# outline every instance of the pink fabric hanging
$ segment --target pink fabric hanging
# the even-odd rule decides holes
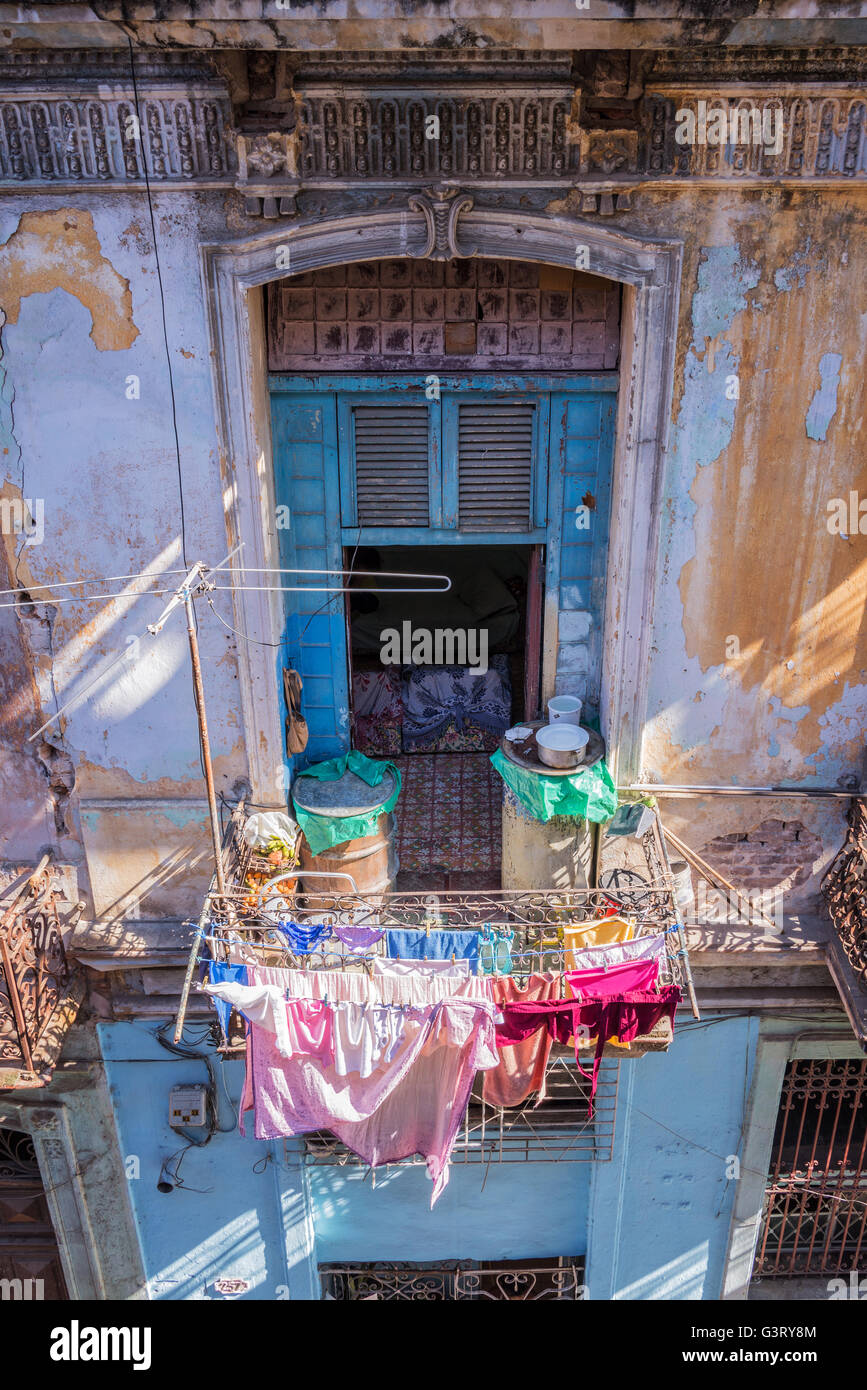
[[[653,989],[656,985],[659,972],[659,958],[646,960],[630,961],[608,967],[598,966],[593,969],[567,972],[565,978],[572,997],[580,999],[593,997],[597,998],[639,990],[644,991]]]
[[[538,1092],[537,1105],[545,1099],[545,1077],[552,1041],[550,1033],[546,1030],[540,1030],[519,1042],[499,1041],[500,1051],[499,1066],[485,1073],[483,1085],[484,1100],[490,1105],[508,1107],[520,1106],[534,1091]],[[520,988],[512,977],[493,977],[491,981],[495,1002],[499,1005],[509,1002],[550,1000],[559,998],[560,975],[553,973],[531,975],[525,988]]]
[[[387,1051],[372,1070],[368,1060],[353,1068],[345,1053],[353,1030],[341,1030],[342,1070],[309,1057],[280,1055],[275,1032],[254,1024],[249,1030],[243,1112],[254,1109],[254,1135],[261,1139],[292,1136],[326,1128],[371,1166],[421,1155],[434,1183],[431,1206],[447,1185],[449,1159],[476,1071],[495,1067],[499,1060],[494,1031],[500,1015],[481,979],[440,979],[370,978],[323,971],[284,971],[266,967],[254,972],[257,978],[294,977],[290,984],[298,989],[327,992],[326,974],[338,977],[341,993],[367,995],[354,1001],[354,1008],[383,1007],[382,994],[434,995],[433,1000],[392,1004],[402,1009],[403,1031],[399,1037],[392,1034]]]

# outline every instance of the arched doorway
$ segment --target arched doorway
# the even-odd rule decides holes
[[[3,1300],[62,1301],[68,1298],[59,1251],[33,1141],[29,1134],[6,1128],[0,1130],[0,1296]]]

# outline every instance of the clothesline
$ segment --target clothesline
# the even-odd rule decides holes
[[[544,1100],[546,1071],[552,1042],[574,1043],[576,1068],[590,1082],[588,1116],[591,1120],[602,1053],[609,1042],[624,1046],[666,1017],[672,1022],[682,993],[676,985],[657,986],[665,945],[662,934],[579,952],[590,964],[572,971],[535,975],[522,987],[512,976],[477,976],[441,960],[404,960],[373,956],[373,973],[302,969],[211,961],[209,983],[201,985],[220,1012],[224,1034],[232,1007],[246,1018],[246,1074],[239,1122],[252,1109],[255,1137],[269,1140],[328,1130],[371,1167],[420,1155],[433,1181],[432,1206],[447,1183],[451,1150],[464,1116],[476,1072],[484,1073],[484,1099],[502,1106],[520,1105],[535,1091]],[[582,1068],[578,1053],[593,1050],[592,1071]]]

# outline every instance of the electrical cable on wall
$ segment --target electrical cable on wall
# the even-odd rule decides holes
[[[160,301],[163,335],[168,372],[172,423],[175,443],[180,511],[181,553],[186,567],[187,561],[185,538],[185,514],[181,457],[171,354],[168,335],[165,297],[159,253],[157,231],[145,149],[144,137],[135,67],[133,39],[128,32],[130,68],[139,142],[154,248],[154,255]]]

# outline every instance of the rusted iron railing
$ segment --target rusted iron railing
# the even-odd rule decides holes
[[[850,964],[863,983],[867,986],[867,805],[863,799],[853,800],[847,815],[849,830],[846,841],[837,855],[823,881],[822,888],[833,924]]]
[[[56,885],[56,877],[47,854],[30,874],[0,898],[0,1089],[47,1084],[66,1029],[75,1015],[84,990],[65,954],[60,915],[71,906]]]
[[[867,1061],[822,1059],[790,1061],[783,1088],[765,1199],[765,1207],[754,1272],[756,1278],[836,1275],[860,1271],[867,1248],[867,1133],[864,1122],[864,1106],[867,1101]]]

